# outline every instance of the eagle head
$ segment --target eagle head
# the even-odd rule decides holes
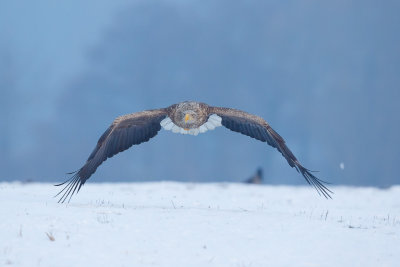
[[[171,118],[176,125],[185,129],[191,129],[199,127],[207,121],[207,114],[205,104],[197,102],[189,101],[185,101],[177,104],[173,118]]]

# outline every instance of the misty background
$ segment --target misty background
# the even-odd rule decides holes
[[[347,0],[329,1],[237,1],[223,0],[105,1],[0,1],[0,181],[27,180],[50,182],[62,181],[69,176],[64,173],[81,168],[99,138],[116,116],[124,114],[167,106],[185,100],[203,101],[211,105],[238,108],[263,117],[286,141],[290,149],[307,168],[320,171],[316,176],[336,184],[386,186],[399,183],[400,135],[400,1]],[[136,146],[104,162],[89,182],[174,180],[199,182],[220,181],[240,182],[252,175],[258,167],[263,167],[266,184],[305,184],[304,180],[276,150],[261,142],[220,127],[215,130],[195,137],[162,131],[149,142]]]

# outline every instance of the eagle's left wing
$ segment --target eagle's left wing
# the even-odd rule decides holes
[[[311,171],[302,166],[294,155],[286,145],[284,139],[275,131],[271,127],[265,120],[258,116],[239,110],[230,108],[214,107],[209,106],[209,115],[215,114],[222,118],[221,124],[225,127],[233,131],[238,132],[264,142],[266,142],[271,146],[277,149],[285,158],[290,166],[296,168],[297,171],[301,173],[308,183],[316,188],[317,192],[328,198],[332,198],[329,193],[333,193],[324,184],[325,182],[319,179],[312,174]]]

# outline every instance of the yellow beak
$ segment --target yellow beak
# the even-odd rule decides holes
[[[185,124],[187,121],[192,119],[192,116],[190,114],[186,114],[184,120],[185,118]]]

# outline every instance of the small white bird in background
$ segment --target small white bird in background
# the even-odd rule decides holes
[[[342,161],[339,165],[340,169],[343,170],[344,170],[345,166],[343,162]]]

